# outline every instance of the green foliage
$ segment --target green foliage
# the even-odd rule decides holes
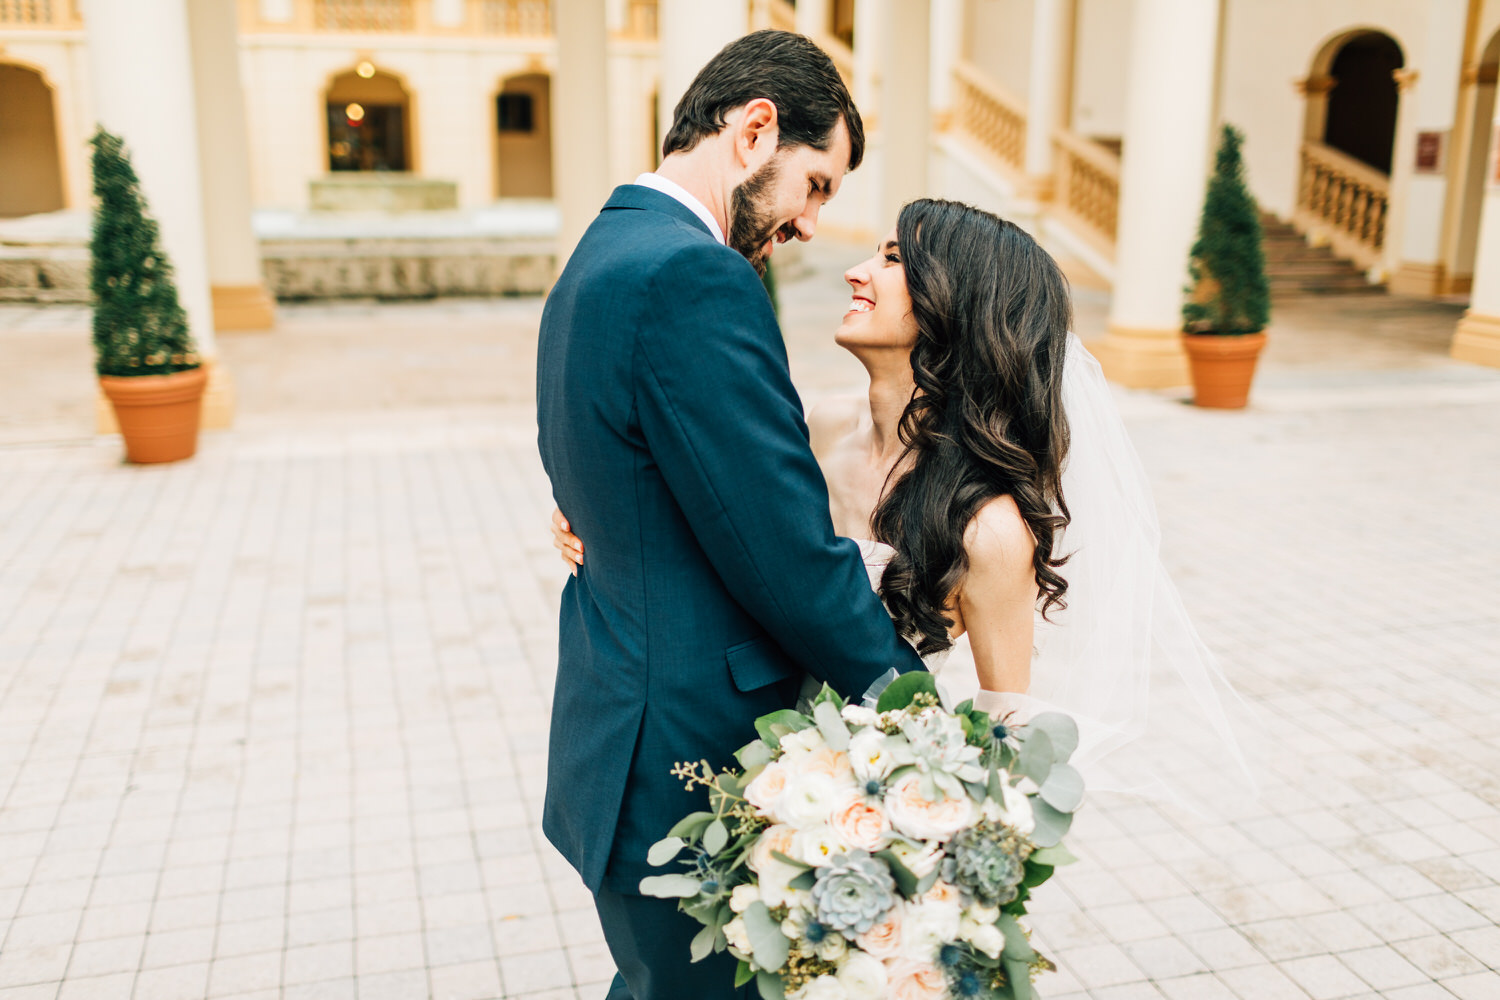
[[[1223,128],[1213,175],[1209,181],[1196,241],[1190,251],[1190,282],[1183,310],[1184,328],[1186,332],[1230,335],[1256,333],[1266,328],[1270,314],[1270,290],[1266,270],[1258,208],[1246,185],[1240,149],[1244,137],[1238,129],[1226,124]]]
[[[91,242],[91,286],[94,300],[93,331],[97,374],[127,376],[165,374],[196,368],[200,363],[172,277],[172,268],[161,245],[158,224],[148,215],[144,197],[122,140],[100,127],[90,141],[93,147],[94,192],[97,198]]]

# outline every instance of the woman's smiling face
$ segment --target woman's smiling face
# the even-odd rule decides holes
[[[852,299],[834,339],[839,345],[857,353],[862,349],[898,349],[909,352],[915,343],[918,331],[907,286],[895,230],[893,228],[880,242],[874,255],[845,271],[844,279],[851,287]]]

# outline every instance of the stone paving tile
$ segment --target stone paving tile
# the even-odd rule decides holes
[[[245,348],[248,409],[234,433],[207,435],[195,461],[167,468],[122,467],[114,440],[0,447],[0,1000],[37,997],[574,998],[603,996],[611,968],[587,895],[538,830],[560,573],[544,529],[551,501],[536,458],[523,372],[508,371],[502,392],[371,410],[380,382],[366,370],[335,406],[280,406],[300,383],[278,377],[262,344]],[[1102,794],[1081,814],[1071,844],[1082,859],[1036,895],[1036,938],[1061,966],[1042,986],[1047,997],[1263,1000],[1500,998],[1500,521],[1500,376],[1445,362],[1433,352],[1442,312],[1395,303],[1377,324],[1363,299],[1347,317],[1327,303],[1294,307],[1251,411],[1218,415],[1180,406],[1181,393],[1119,393],[1162,513],[1165,557],[1203,634],[1265,725],[1253,752],[1262,794],[1233,815],[1208,819]],[[336,327],[317,351],[352,342],[367,321],[378,345],[456,319],[461,358],[473,357],[493,319],[511,357],[527,353],[536,304],[288,312],[288,345]],[[810,276],[782,285],[794,369],[810,396],[853,386],[859,372],[831,354],[819,314],[841,290],[810,247]],[[30,318],[27,336],[67,337],[70,322]],[[1080,292],[1079,329],[1101,320],[1101,304]],[[1378,330],[1365,357],[1351,329],[1369,320]],[[1401,322],[1422,327],[1404,346]]]

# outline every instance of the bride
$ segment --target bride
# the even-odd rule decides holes
[[[871,577],[902,635],[916,646],[950,701],[973,697],[975,706],[1016,723],[1050,707],[1065,711],[1078,721],[1082,740],[1074,761],[1084,767],[1092,787],[1145,791],[1183,799],[1180,756],[1145,736],[1152,689],[1173,693],[1173,738],[1246,773],[1230,717],[1241,706],[1195,632],[1159,559],[1159,536],[1150,489],[1097,364],[1072,333],[1068,285],[1054,260],[1026,231],[990,213],[957,202],[923,199],[908,203],[873,255],[844,273],[853,295],[834,340],[861,361],[870,376],[868,399],[827,400],[807,414],[812,446],[827,481],[835,530],[860,542]],[[555,510],[554,543],[574,572],[584,559],[584,544]]]

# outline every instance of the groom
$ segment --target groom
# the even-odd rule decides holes
[[[825,484],[815,463],[774,312],[757,275],[778,242],[812,238],[820,208],[862,159],[864,139],[860,116],[829,57],[801,35],[763,30],[732,42],[704,67],[677,106],[660,168],[616,189],[583,237],[545,304],[538,360],[539,447],[557,503],[589,546],[587,562],[562,593],[559,659],[551,727],[544,831],[591,889],[617,970],[608,1000],[716,1000],[737,996],[729,955],[690,964],[689,943],[699,926],[668,901],[639,895],[648,847],[702,802],[669,773],[676,762],[706,759],[717,769],[732,764],[733,751],[754,738],[754,718],[794,704],[804,671],[855,697],[890,669],[920,669],[869,585],[856,544],[833,533]]]

